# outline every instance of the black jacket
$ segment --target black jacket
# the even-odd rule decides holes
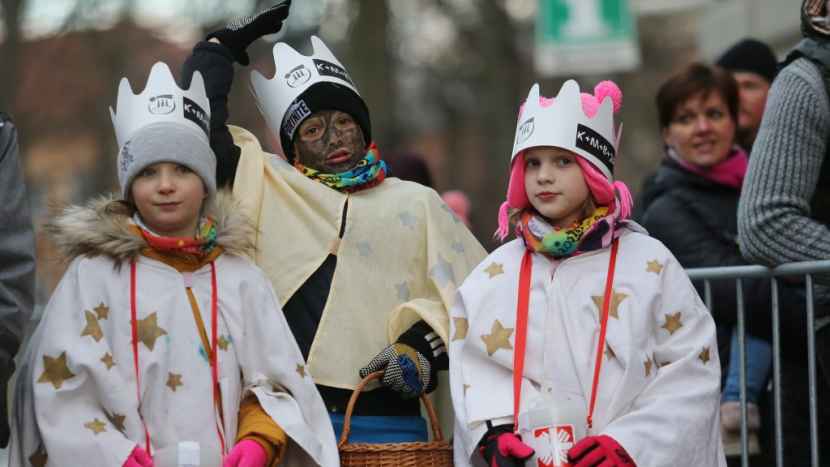
[[[740,190],[711,181],[688,171],[673,160],[666,159],[644,183],[640,202],[642,215],[638,219],[651,236],[663,242],[685,268],[736,266],[749,264],[741,255],[738,240],[737,218]],[[771,304],[771,281],[767,279],[744,279],[742,283],[747,331],[759,337],[771,340],[772,319]],[[784,349],[787,353],[798,352],[806,355],[804,332],[806,328],[806,302],[797,292],[795,286],[779,281],[779,293],[781,316],[782,341],[798,341]],[[737,325],[737,294],[735,280],[711,281],[712,299],[712,314],[718,325]],[[695,286],[700,296],[704,298],[704,283],[699,281]]]

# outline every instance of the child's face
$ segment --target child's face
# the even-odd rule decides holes
[[[131,195],[144,222],[151,231],[161,236],[190,238],[195,237],[201,210],[202,203],[206,196],[205,186],[200,177],[186,166],[176,163],[162,162],[147,166],[136,176],[131,186]]]
[[[582,170],[574,154],[564,149],[555,147],[534,147],[525,151],[524,155],[525,173],[525,188],[529,199],[532,206],[553,225],[559,227],[566,227],[575,221],[581,221],[585,216],[584,209],[585,203],[590,194],[590,190],[584,178]]]
[[[342,111],[330,110],[314,112],[299,126],[294,142],[296,155],[299,162],[311,168],[325,173],[336,174],[352,169],[365,155],[365,144],[361,129],[350,115]]]

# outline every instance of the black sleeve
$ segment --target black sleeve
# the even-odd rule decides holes
[[[204,41],[195,44],[192,52],[184,62],[180,86],[188,89],[193,75],[197,70],[202,75],[205,85],[206,94],[209,99],[211,115],[210,128],[210,145],[217,159],[217,186],[221,187],[225,186],[232,188],[241,152],[240,148],[234,145],[232,136],[226,124],[229,114],[228,105],[228,94],[232,85],[234,72],[233,63],[233,55],[228,48],[221,44]]]

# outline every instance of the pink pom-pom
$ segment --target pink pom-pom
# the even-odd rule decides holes
[[[501,241],[504,241],[504,238],[509,234],[509,228],[508,203],[504,202],[501,206],[499,210],[499,214],[498,218],[499,222],[499,227],[493,236]]]
[[[601,104],[605,97],[611,97],[613,105],[614,115],[618,112],[621,106],[622,96],[621,90],[619,88],[615,83],[609,80],[598,83],[594,89],[594,94],[598,102]]]

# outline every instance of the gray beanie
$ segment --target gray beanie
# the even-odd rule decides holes
[[[195,130],[184,125],[170,122],[159,122],[142,127],[128,138],[118,156],[118,170],[122,196],[127,201],[130,197],[130,187],[135,177],[147,166],[161,162],[179,163],[189,168],[199,176],[204,184],[209,198],[216,194],[216,160],[213,152],[202,136]]]

